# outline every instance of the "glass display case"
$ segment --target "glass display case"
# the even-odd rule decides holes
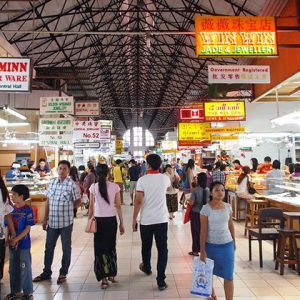
[[[259,174],[253,173],[255,174],[250,174],[251,180],[251,181],[254,185],[255,189],[258,191],[265,190],[267,189],[267,185],[266,174]],[[235,173],[231,173],[226,175],[226,180],[225,185],[226,189],[234,191],[236,191],[237,187],[237,182],[239,175],[240,174]]]

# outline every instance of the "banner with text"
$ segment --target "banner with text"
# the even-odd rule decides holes
[[[181,146],[197,146],[206,145],[210,143],[210,134],[205,131],[206,129],[210,127],[210,123],[178,123],[178,138],[179,142],[178,145]]]
[[[244,126],[233,126],[231,127],[220,127],[206,128],[205,131],[207,133],[213,134],[228,133],[244,133],[246,131],[246,127]]]
[[[16,58],[0,57],[0,92],[30,92],[31,88],[31,60],[28,58]]]
[[[75,104],[75,115],[78,116],[99,116],[100,114],[100,107],[99,102],[93,101],[76,101]]]
[[[74,102],[73,97],[41,97],[40,100],[40,113],[41,115],[52,114],[74,114]]]
[[[255,84],[266,83],[270,83],[270,66],[259,66],[237,65],[208,65],[208,84],[217,83],[224,83],[228,84],[235,83],[246,83]]]
[[[112,132],[113,121],[109,120],[100,120],[100,126],[102,129],[107,128],[111,130]]]
[[[252,57],[257,56],[278,56],[276,33],[275,18],[266,16],[253,17],[239,16],[196,16],[195,21],[196,45],[196,56],[208,57],[223,56],[223,57],[246,56]]]
[[[39,142],[40,146],[58,147],[67,146],[73,145],[73,140],[72,132],[57,133],[51,134],[51,132],[45,133],[44,131],[44,133],[39,135]]]
[[[103,143],[110,143],[111,139],[111,130],[107,128],[102,128],[101,126],[100,131],[100,142]]]
[[[73,136],[74,140],[95,140],[100,141],[100,122],[98,121],[79,121],[75,120],[73,126]]]

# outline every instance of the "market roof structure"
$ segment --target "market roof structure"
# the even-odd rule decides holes
[[[99,100],[104,118],[113,120],[115,128],[124,131],[129,127],[132,119],[141,118],[148,129],[167,128],[173,127],[177,123],[176,106],[183,105],[186,101],[206,96],[207,92],[207,65],[212,63],[221,64],[235,64],[239,60],[230,58],[222,59],[201,59],[196,57],[195,52],[194,19],[196,15],[238,15],[242,16],[263,14],[267,6],[280,3],[283,7],[286,1],[254,0],[201,0],[197,1],[187,0],[126,0],[122,1],[110,0],[52,0],[26,1],[0,1],[0,30],[8,41],[17,48],[23,56],[32,58],[37,75],[35,79],[36,87],[41,83],[50,87],[64,87],[67,93],[81,100]]]

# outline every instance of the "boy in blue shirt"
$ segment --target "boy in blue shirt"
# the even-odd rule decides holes
[[[33,299],[32,293],[33,292],[31,261],[31,256],[30,249],[31,247],[30,230],[34,223],[33,209],[24,202],[29,198],[29,189],[24,185],[20,184],[14,186],[12,189],[12,199],[14,206],[11,215],[16,233],[16,238],[11,238],[9,250],[10,254],[10,263],[9,268],[11,293],[4,298],[8,300],[20,299],[20,294],[22,299]],[[22,290],[24,294],[21,294]]]

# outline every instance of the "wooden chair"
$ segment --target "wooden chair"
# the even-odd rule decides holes
[[[248,200],[247,203],[245,211],[245,228],[244,235],[247,236],[247,232],[249,228],[257,228],[258,220],[259,213],[260,209],[266,208],[268,205],[268,201],[266,200],[262,200],[255,199],[251,200]]]
[[[246,206],[247,206],[248,199],[236,196],[236,210],[237,216],[236,221],[238,221],[238,222],[245,219]],[[241,216],[241,213],[243,213],[243,216]]]
[[[269,208],[264,208],[260,209],[259,213],[258,222],[258,228],[248,228],[249,239],[248,237],[249,243],[249,261],[253,260],[252,259],[252,241],[257,239],[259,246],[259,255],[260,267],[263,268],[262,240],[273,240],[273,253],[274,261],[276,258],[276,241],[279,236],[278,228],[284,228],[284,223],[283,210],[279,208],[271,207]]]

